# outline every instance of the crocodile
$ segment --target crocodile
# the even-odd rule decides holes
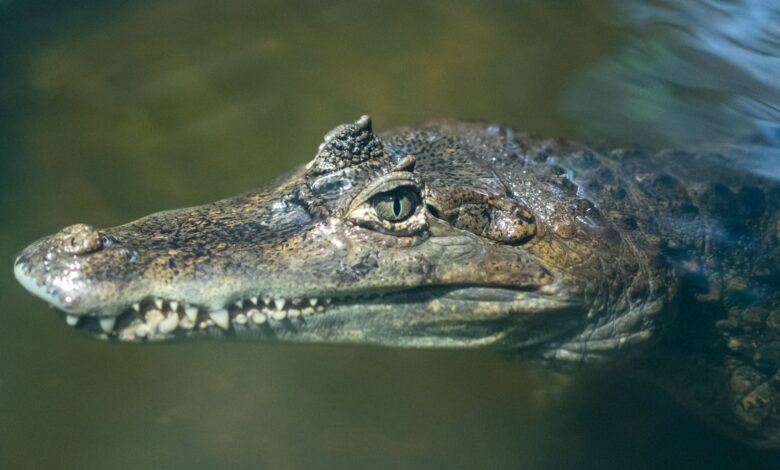
[[[646,379],[671,393],[711,424],[752,445],[780,448],[780,184],[770,178],[741,170],[739,159],[726,153],[649,152],[540,137],[498,125],[444,119],[376,134],[368,115],[327,132],[312,161],[261,189],[198,207],[156,213],[115,228],[98,229],[86,224],[72,225],[25,248],[14,261],[15,276],[26,289],[55,307],[69,325],[107,341],[149,342],[187,338],[247,338],[272,341],[363,343],[403,347],[488,348],[562,369],[603,365]]]

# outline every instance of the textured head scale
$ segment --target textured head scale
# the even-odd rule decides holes
[[[342,124],[327,133],[314,159],[307,165],[304,177],[305,185],[304,194],[299,194],[298,200],[316,200],[317,204],[307,204],[310,210],[317,213],[329,213],[338,207],[346,195],[363,186],[380,176],[396,170],[411,171],[414,166],[414,157],[407,157],[400,161],[389,152],[384,142],[373,133],[370,116],[363,115],[354,124]]]
[[[373,133],[371,118],[364,114],[353,124],[342,124],[327,133],[314,159],[307,167],[307,176],[312,177],[366,164],[376,166],[380,166],[387,158],[384,146],[380,140]]]

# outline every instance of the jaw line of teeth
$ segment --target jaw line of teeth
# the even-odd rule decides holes
[[[274,321],[277,322],[324,313],[333,300],[329,298],[290,299],[262,297],[257,296],[246,300],[235,301],[232,305],[214,310],[178,301],[156,298],[149,302],[132,304],[128,310],[117,316],[97,318],[97,322],[102,332],[109,336],[117,336],[123,340],[136,340],[162,335],[168,335],[178,330],[205,329],[215,327],[228,331],[234,324],[245,326],[261,326]],[[69,314],[64,317],[67,324],[73,327],[79,326],[83,317]],[[122,325],[115,331],[117,324]]]

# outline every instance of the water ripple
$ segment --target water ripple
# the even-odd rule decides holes
[[[685,147],[714,142],[728,144],[735,150],[761,156],[754,167],[761,167],[760,172],[780,179],[780,68],[780,4],[775,0],[721,0],[641,1],[615,2],[625,19],[630,36],[611,58],[592,69],[574,84],[564,101],[564,109],[592,135],[647,145]]]

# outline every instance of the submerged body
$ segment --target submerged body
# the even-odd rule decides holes
[[[64,312],[68,323],[100,337],[128,341],[150,341],[190,337],[250,337],[259,339],[319,342],[359,342],[408,347],[490,347],[554,364],[612,363],[663,386],[711,422],[756,445],[780,447],[780,187],[774,181],[738,171],[739,162],[724,156],[665,152],[655,155],[617,149],[603,151],[557,140],[540,139],[495,125],[442,121],[375,135],[367,117],[329,132],[312,162],[266,188],[201,207],[158,213],[116,228],[97,230],[87,225],[73,225],[28,247],[15,261],[15,275],[26,288]]]

